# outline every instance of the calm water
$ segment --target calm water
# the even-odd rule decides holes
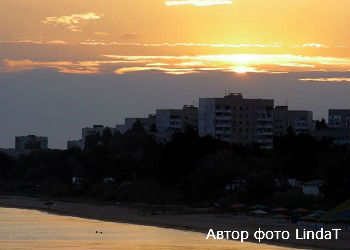
[[[18,249],[25,250],[34,249],[38,250],[43,249],[51,249],[49,250],[64,249],[70,250],[81,249],[97,250],[104,249],[114,249],[131,250],[135,249],[150,250],[174,250],[197,249],[203,250],[208,249],[216,250],[223,249],[251,250],[284,249],[280,247],[274,247],[266,245],[258,245],[250,243],[244,243],[229,241],[224,241],[206,240],[204,234],[184,231],[145,226],[97,221],[72,217],[53,215],[33,210],[6,208],[0,208],[0,249]],[[96,234],[96,231],[102,231],[102,234]]]

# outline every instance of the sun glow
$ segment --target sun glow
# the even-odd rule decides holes
[[[254,72],[255,70],[255,69],[251,67],[241,66],[237,66],[233,68],[232,71],[236,73],[243,74],[247,73],[248,72]]]
[[[202,55],[194,56],[152,55],[135,56],[117,55],[101,55],[106,59],[102,60],[63,60],[41,61],[25,59],[23,60],[11,60],[7,59],[0,61],[0,72],[17,72],[45,68],[56,69],[60,72],[65,73],[93,74],[108,73],[125,74],[135,72],[157,71],[169,74],[188,74],[201,73],[210,71],[225,72],[234,72],[239,74],[252,73],[276,73],[297,72],[320,71],[324,72],[341,71],[348,71],[350,64],[350,60],[347,58],[301,56],[288,54],[276,54],[272,55],[264,54],[234,54],[221,55]]]
[[[165,5],[168,6],[188,5],[198,6],[200,7],[203,6],[222,5],[233,4],[233,1],[231,0],[173,0],[171,1],[165,1]]]

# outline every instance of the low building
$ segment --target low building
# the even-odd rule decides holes
[[[279,136],[287,134],[288,130],[288,127],[291,127],[296,134],[310,134],[312,131],[314,126],[313,123],[313,112],[305,110],[289,110],[287,106],[276,106],[274,109],[274,135]]]
[[[76,148],[77,149],[81,149],[82,151],[83,147],[82,139],[79,140],[73,140],[67,141],[67,147],[68,151],[70,149]]]
[[[26,136],[19,136],[15,137],[15,149],[18,153],[23,154],[25,154],[29,153],[33,151],[44,150],[48,149],[48,137],[37,136],[33,135],[30,135]]]
[[[102,125],[93,125],[93,127],[91,128],[87,127],[82,129],[82,149],[85,149],[86,144],[86,140],[88,136],[93,135],[97,135],[102,136],[105,130],[108,128],[113,135],[116,131],[116,129],[114,128],[105,127]]]
[[[337,145],[350,145],[350,109],[329,109],[328,118],[328,123],[325,128],[313,131],[312,135],[318,140],[325,140],[330,141]]]
[[[156,125],[157,131],[156,136],[158,140],[163,143],[170,141],[172,136],[176,132],[183,131],[187,126],[191,126],[197,129],[198,125],[198,108],[191,105],[186,105],[181,109],[156,109]]]
[[[227,183],[226,186],[226,191],[233,192],[238,190],[242,188],[243,188],[243,187],[246,182],[244,179],[240,179],[238,180],[234,180],[230,182],[232,183]]]
[[[152,114],[145,118],[125,118],[124,123],[125,124],[117,124],[116,126],[116,130],[120,132],[122,134],[131,129],[134,124],[137,120],[139,120],[141,124],[147,132],[151,132],[152,128],[155,126],[156,122],[156,115],[152,115]]]
[[[222,98],[199,98],[199,135],[202,136],[210,135],[220,140],[245,145],[256,143],[260,144],[262,148],[272,149],[273,145],[273,114],[274,100],[270,99],[244,99],[242,93],[232,93]]]
[[[302,186],[302,182],[295,179],[289,178],[288,180],[287,178],[287,183],[289,187],[294,188],[301,188]]]
[[[327,129],[316,130],[312,132],[312,136],[314,137],[319,141],[329,141],[337,145],[349,145],[350,143],[350,139],[349,134],[350,133],[345,130],[334,130],[329,128],[325,128]]]
[[[11,157],[17,157],[21,154],[13,148],[0,148],[0,153],[3,153]]]
[[[322,197],[323,195],[322,191],[321,190],[322,186],[324,185],[324,181],[320,180],[311,180],[313,181],[306,182],[302,184],[302,191],[304,195],[309,195],[317,197]]]

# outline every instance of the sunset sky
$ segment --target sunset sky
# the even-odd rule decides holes
[[[155,112],[155,108],[177,108],[184,104],[196,103],[198,97],[223,96],[226,91],[244,92],[247,97],[274,98],[276,104],[283,105],[287,103],[293,108],[313,110],[315,118],[325,117],[328,108],[350,108],[350,0],[144,0],[1,0],[0,15],[0,113],[2,125],[0,129],[0,147],[13,147],[14,136],[31,133],[49,136],[49,144],[53,147],[64,147],[66,140],[80,137],[80,127],[101,123],[112,126],[130,116],[143,116]]]

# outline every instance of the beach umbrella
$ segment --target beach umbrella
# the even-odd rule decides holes
[[[241,209],[246,208],[246,205],[245,205],[241,203],[236,203],[238,204],[234,204],[229,207],[236,209]]]
[[[263,215],[268,213],[262,210],[256,210],[251,212],[252,213],[253,213],[257,215]]]
[[[325,215],[325,211],[321,210],[318,210],[313,213],[308,216],[311,216],[317,218],[319,218]]]
[[[311,215],[309,215],[301,217],[302,220],[307,221],[312,221],[313,222],[317,220],[317,218]]]
[[[276,214],[271,216],[273,217],[271,218],[278,219],[286,219],[290,218],[290,216],[283,214]]]
[[[322,210],[317,210],[312,213],[316,214],[325,215],[326,213],[326,211]]]
[[[256,206],[251,206],[250,209],[253,210],[263,210],[267,209],[267,207],[262,205],[254,205]]]
[[[275,208],[271,211],[273,212],[282,213],[290,211],[289,210],[283,207],[279,207]]]
[[[303,208],[299,208],[294,210],[293,209],[293,213],[305,214],[310,213],[310,210]]]

